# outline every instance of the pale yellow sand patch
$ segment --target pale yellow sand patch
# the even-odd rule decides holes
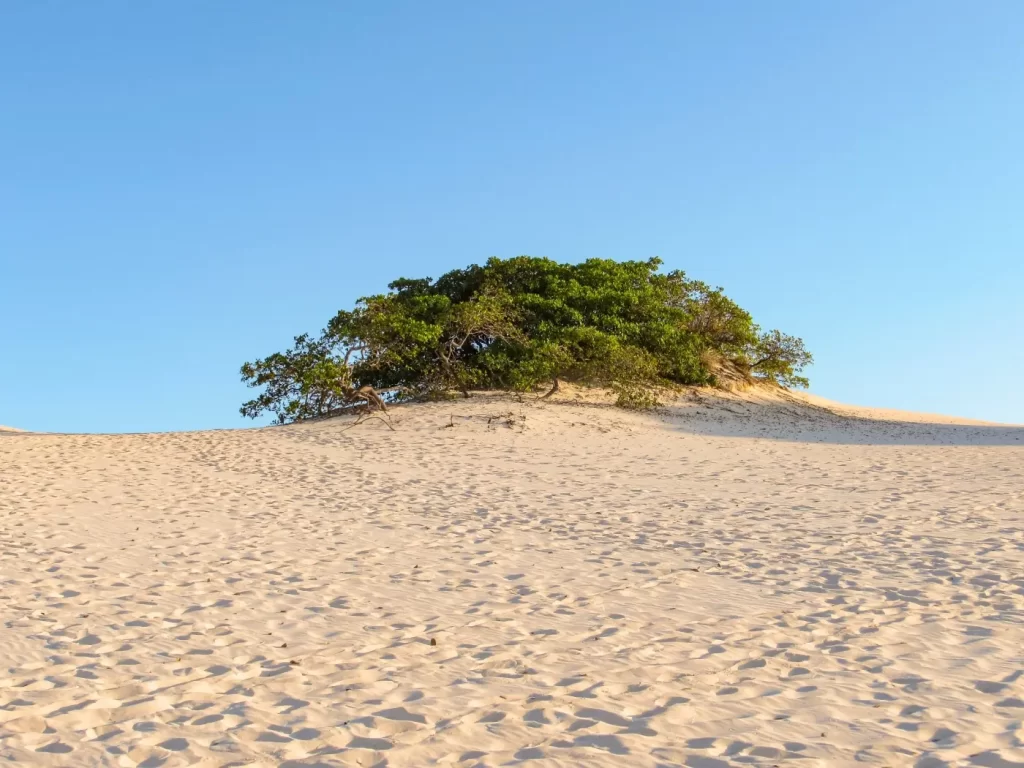
[[[346,419],[260,430],[117,436],[7,434],[0,445],[0,760],[15,765],[500,766],[959,765],[1024,766],[1024,454],[1019,427],[874,415],[783,393],[714,394],[696,391],[655,416],[610,410],[599,393],[566,393],[561,402],[519,403],[498,396],[394,409],[394,432],[372,420],[351,430]]]

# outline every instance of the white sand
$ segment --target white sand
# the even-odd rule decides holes
[[[658,416],[631,414],[590,403],[517,404],[499,397],[394,409],[395,432],[374,421],[346,430],[343,420],[261,430],[110,436],[4,433],[0,444],[0,764],[79,766],[372,766],[696,766],[761,765],[1022,766],[1024,758],[1024,428],[906,418],[860,409],[854,421],[833,415],[839,407],[813,398],[702,394]]]

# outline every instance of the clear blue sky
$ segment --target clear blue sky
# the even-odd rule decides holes
[[[14,0],[0,12],[0,423],[36,430],[110,432],[245,426],[236,408],[250,394],[237,377],[241,362],[284,348],[296,333],[318,330],[337,311],[399,276],[433,276],[492,256],[541,255],[565,261],[662,257],[668,266],[723,287],[762,324],[802,336],[816,356],[811,391],[843,401],[1024,423],[1024,61],[1024,4],[1018,0],[863,2],[414,2],[53,2]]]

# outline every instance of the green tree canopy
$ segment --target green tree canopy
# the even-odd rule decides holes
[[[716,383],[707,352],[730,362],[748,375],[785,386],[807,386],[799,372],[813,360],[800,339],[776,331],[762,332],[750,316],[719,289],[687,278],[681,271],[660,273],[661,260],[619,262],[595,258],[579,264],[561,264],[549,259],[522,256],[451,271],[436,280],[402,278],[391,283],[387,293],[361,298],[353,309],[339,311],[317,338],[298,336],[292,349],[241,366],[242,381],[263,391],[241,407],[241,414],[255,418],[270,411],[281,423],[337,413],[357,400],[356,393],[367,387],[402,398],[485,389],[529,391],[569,381],[610,387],[618,392],[621,405],[651,404],[650,389],[659,385],[707,385]]]

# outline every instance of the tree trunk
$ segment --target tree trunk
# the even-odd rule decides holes
[[[355,392],[355,397],[364,400],[367,404],[367,411],[379,410],[387,414],[387,408],[384,401],[372,386],[366,385]]]
[[[541,399],[546,399],[559,391],[559,381],[557,377],[554,377],[552,386],[550,390],[544,395],[543,395]]]

